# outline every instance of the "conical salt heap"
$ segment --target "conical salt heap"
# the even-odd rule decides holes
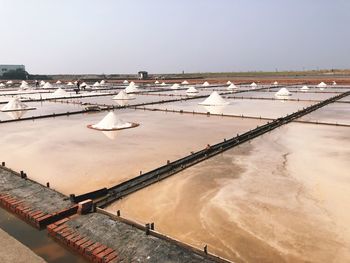
[[[186,93],[198,93],[198,90],[192,86],[190,87],[186,90]]]
[[[72,86],[75,85],[71,82],[68,82],[67,85],[68,86]]]
[[[275,86],[279,85],[278,84],[278,82],[276,81],[272,84]]]
[[[288,96],[292,95],[289,91],[289,90],[285,88],[281,88],[278,92],[276,92],[275,96],[279,97],[282,96]]]
[[[190,83],[186,80],[185,80],[180,84],[187,85]]]
[[[22,79],[21,84],[28,85],[28,84],[24,79],[23,81]]]
[[[106,81],[105,83],[105,80],[101,80],[100,83],[100,85],[105,85]]]
[[[202,85],[203,86],[209,86],[210,85],[209,82],[205,81]]]
[[[167,83],[163,82],[162,81],[161,86],[166,86],[166,84]]]
[[[100,130],[106,130],[104,131],[113,130],[124,129],[134,127],[138,126],[137,125],[137,124],[126,122],[118,118],[114,112],[109,112],[101,121],[96,124],[88,126],[88,127]]]
[[[249,85],[253,88],[256,88],[257,86],[258,85],[254,82]]]
[[[93,85],[93,87],[99,87],[100,85],[100,83],[99,82],[95,82]]]
[[[20,86],[20,89],[24,90],[22,89],[28,89],[29,87],[27,83],[28,82],[22,82]]]
[[[54,87],[48,82],[46,82],[43,87],[45,89],[50,89]]]
[[[199,103],[200,105],[213,106],[220,106],[229,104],[229,102],[226,102],[220,95],[217,91],[213,91],[210,96],[203,101],[204,102]]]
[[[159,81],[157,80],[153,83],[155,84],[159,84]]]
[[[114,100],[129,100],[136,99],[134,98],[129,95],[128,95],[126,91],[122,90],[123,91],[120,91],[117,95],[112,98]]]
[[[176,83],[172,85],[171,88],[172,89],[177,89],[181,86],[180,85]]]
[[[231,85],[233,83],[231,81],[227,81],[226,84],[227,85]]]
[[[128,93],[134,93],[139,92],[139,90],[135,85],[135,83],[134,85],[132,81],[125,89],[125,92]]]
[[[61,84],[62,83],[59,79],[57,82],[56,80],[56,84]]]
[[[53,92],[53,95],[56,97],[65,97],[69,95],[66,91],[61,88],[59,88],[54,91],[56,92]]]
[[[332,85],[336,85],[338,84],[334,81],[333,80]]]
[[[25,104],[22,102],[17,98],[11,98],[7,104],[0,110],[3,111],[17,111],[24,110],[33,109],[35,108],[30,108]]]
[[[304,91],[308,91],[310,89],[305,85],[299,90]]]
[[[129,84],[128,80],[124,80],[123,83],[124,84]]]
[[[13,83],[13,81],[7,81],[6,84],[8,85],[12,85]]]
[[[227,88],[227,90],[234,90],[239,88],[235,85],[235,84],[231,83]]]
[[[0,87],[5,87],[5,84],[1,83],[0,82]]]
[[[43,86],[47,83],[45,81],[41,80],[40,82],[40,86]]]
[[[317,87],[322,88],[328,87],[326,86],[328,85],[323,82],[322,82],[318,84]]]

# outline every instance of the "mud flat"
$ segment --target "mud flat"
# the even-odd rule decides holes
[[[121,211],[122,216],[138,220],[140,222],[154,222],[157,230],[198,247],[208,244],[209,251],[238,262],[346,262],[350,260],[350,229],[348,225],[350,218],[350,204],[349,200],[350,182],[349,171],[350,141],[349,128],[291,123],[240,146],[188,169],[168,179],[137,192],[111,205],[107,209],[112,212]]]
[[[68,195],[72,193],[79,194],[114,185],[139,175],[140,171],[147,172],[167,163],[167,160],[176,160],[198,150],[205,148],[207,144],[214,144],[235,135],[247,131],[265,122],[258,120],[225,119],[221,117],[194,116],[160,112],[122,110],[116,112],[122,120],[140,123],[139,127],[127,130],[104,132],[88,129],[86,125],[99,122],[107,113],[89,114],[55,118],[17,123],[2,124],[0,128],[3,135],[0,139],[1,146],[0,153],[7,165],[17,171],[24,170],[29,177],[42,183],[50,182],[52,187]]]

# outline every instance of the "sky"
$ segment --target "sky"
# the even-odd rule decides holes
[[[24,64],[28,72],[33,74],[132,73],[143,70],[153,73],[208,72],[297,70],[312,69],[350,68],[350,0],[115,0],[0,0],[0,64]]]

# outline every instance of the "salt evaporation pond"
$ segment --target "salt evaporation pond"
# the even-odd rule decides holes
[[[205,113],[209,112],[213,114],[237,115],[241,115],[253,117],[278,118],[294,112],[308,106],[313,104],[310,102],[282,101],[278,100],[274,101],[264,100],[234,99],[229,99],[225,96],[222,97],[231,104],[223,106],[206,106],[198,105],[198,103],[202,102],[203,98],[199,99],[195,99],[191,100],[167,103],[156,105],[150,105],[145,107],[150,109],[154,108],[180,111],[181,110],[185,111]]]
[[[349,128],[291,123],[242,145],[185,170],[163,181],[143,189],[112,204],[107,209],[114,213],[121,209],[121,215],[143,223],[154,222],[156,230],[203,249],[207,243],[209,251],[238,262],[350,262],[350,205],[349,201],[350,183],[350,137]]]
[[[225,118],[185,115],[159,112],[128,110],[114,111],[123,121],[140,123],[140,126],[132,129],[110,132],[104,132],[88,129],[86,125],[98,123],[108,112],[84,114],[15,123],[1,124],[0,152],[2,159],[12,169],[25,171],[29,177],[44,184],[49,181],[52,187],[66,194],[75,193],[83,193],[104,187],[108,187],[139,175],[140,171],[146,172],[165,164],[169,160],[174,160],[186,156],[192,151],[204,149],[208,143],[214,144],[236,135],[238,133],[242,133],[264,123],[263,121],[253,120],[230,119],[229,121]]]
[[[350,125],[350,104],[346,103],[332,103],[321,108],[307,115],[303,116],[300,120],[308,121],[312,121],[327,122],[332,123],[345,124]]]
[[[85,103],[93,104],[108,105],[119,105],[119,103],[123,105],[125,105],[122,103],[127,103],[127,105],[132,105],[145,103],[154,102],[160,102],[173,99],[177,99],[169,96],[153,95],[151,92],[149,95],[139,94],[131,94],[129,95],[136,99],[134,99],[126,101],[120,101],[111,99],[116,95],[110,96],[101,96],[89,97],[73,99],[68,100],[68,101]]]
[[[22,118],[36,116],[46,115],[50,114],[54,114],[70,112],[79,111],[83,110],[83,106],[76,104],[70,104],[57,102],[47,101],[42,101],[40,102],[25,102],[26,105],[30,108],[36,108],[33,110],[23,111],[23,116],[21,113],[20,115]],[[14,112],[1,112],[0,110],[0,120],[2,121],[16,118],[18,117],[13,117],[14,115],[10,113],[16,113]],[[3,103],[0,107],[4,107]]]
[[[294,92],[288,88],[288,89],[292,94],[292,95],[285,98],[286,100],[290,99],[311,100],[324,100],[334,96],[338,94],[322,93],[317,93],[319,94],[304,92]],[[232,95],[228,95],[229,97],[246,98],[271,98],[276,99],[275,95],[275,91],[271,92],[266,92],[260,91],[262,92],[256,91],[257,92],[252,91],[251,92],[247,92],[234,94]]]

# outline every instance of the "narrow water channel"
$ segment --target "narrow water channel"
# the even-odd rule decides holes
[[[81,263],[86,262],[84,258],[77,254],[65,248],[48,236],[47,230],[42,230],[40,231],[29,225],[14,215],[8,212],[2,208],[0,208],[0,228],[29,248],[35,253],[41,257],[48,262],[57,263]]]

